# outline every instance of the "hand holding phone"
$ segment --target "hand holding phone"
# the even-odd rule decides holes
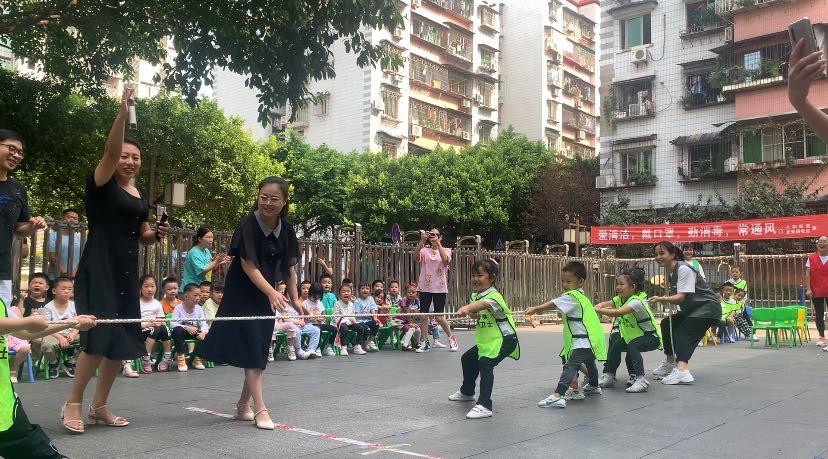
[[[789,25],[788,30],[789,37],[792,47],[796,46],[800,39],[804,41],[804,43],[801,56],[804,57],[819,50],[816,41],[815,35],[809,18],[805,17]]]

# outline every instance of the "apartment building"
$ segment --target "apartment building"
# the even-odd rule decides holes
[[[825,151],[825,145],[804,127],[787,100],[785,75],[790,51],[786,31],[789,22],[808,15],[816,24],[828,21],[827,0],[707,0],[664,4],[652,0],[612,1],[602,4],[602,101],[601,174],[596,181],[605,203],[623,194],[630,199],[630,208],[664,208],[716,197],[733,200],[750,169],[787,166],[785,175],[795,178],[813,174]],[[814,83],[810,98],[821,107],[828,107],[828,83],[823,80]]]
[[[598,117],[600,113],[597,86],[596,23],[599,12],[598,2],[586,1],[531,0],[506,2],[503,7],[503,26],[506,31],[501,39],[502,47],[501,126],[511,126],[533,140],[541,140],[564,156],[595,157],[599,134]]]

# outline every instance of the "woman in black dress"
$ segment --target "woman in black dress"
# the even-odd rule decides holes
[[[75,284],[75,301],[78,314],[92,315],[100,319],[140,317],[138,258],[140,246],[153,244],[166,234],[169,225],[160,222],[156,231],[146,222],[148,215],[148,202],[143,193],[133,185],[141,166],[141,147],[136,141],[124,139],[125,122],[128,116],[128,101],[132,96],[132,90],[126,90],[116,118],[110,131],[102,158],[87,180],[85,201],[89,225],[88,239],[79,263]],[[64,428],[74,433],[82,433],[85,427],[81,417],[81,407],[84,391],[95,370],[99,369],[98,381],[87,416],[91,423],[102,422],[108,426],[121,427],[128,425],[128,421],[111,413],[106,407],[110,390],[124,360],[139,358],[144,352],[138,323],[101,325],[80,335],[81,348],[71,392],[62,412]]]
[[[289,300],[298,310],[302,311],[298,298],[296,265],[299,259],[298,242],[293,228],[287,220],[288,208],[288,185],[282,178],[268,177],[259,184],[257,200],[252,212],[240,221],[232,237],[229,253],[233,258],[225,279],[224,296],[216,317],[247,316],[273,316],[275,311],[282,311]],[[211,326],[203,346],[202,355],[208,360],[243,368],[245,377],[240,398],[237,404],[235,419],[253,421],[258,428],[275,429],[265,405],[262,393],[262,376],[274,327],[274,320],[217,321]],[[285,282],[290,300],[276,290],[275,285],[281,281]],[[252,396],[253,410],[248,407]]]

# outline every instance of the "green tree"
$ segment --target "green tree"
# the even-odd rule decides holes
[[[5,44],[19,57],[35,62],[50,78],[88,93],[96,93],[107,78],[120,73],[129,78],[133,75],[132,61],[136,58],[163,65],[163,73],[155,77],[169,89],[181,92],[193,104],[202,84],[211,82],[212,70],[217,67],[226,68],[236,73],[250,75],[245,84],[260,92],[260,121],[267,121],[269,109],[289,101],[294,107],[308,96],[306,85],[310,80],[330,78],[336,75],[329,46],[341,38],[348,52],[353,52],[359,66],[375,65],[396,66],[402,61],[371,42],[364,32],[365,28],[394,27],[402,23],[397,0],[253,0],[245,2],[221,1],[147,0],[114,1],[110,0],[19,0],[2,3],[0,10],[0,44]],[[167,41],[170,36],[173,52],[168,56]]]
[[[266,176],[282,174],[284,169],[281,164],[270,159],[265,148],[255,142],[243,128],[241,120],[227,118],[213,101],[200,101],[194,106],[187,105],[180,97],[161,95],[154,98],[139,100],[140,129],[135,135],[143,145],[142,164],[139,186],[147,189],[151,163],[154,159],[156,169],[179,172],[177,180],[187,183],[187,208],[172,210],[172,223],[191,227],[204,224],[219,229],[232,229],[253,203],[257,182]],[[16,176],[27,186],[32,210],[51,218],[59,218],[62,208],[83,206],[86,179],[100,159],[107,134],[117,109],[117,102],[107,98],[94,99],[63,91],[48,82],[32,80],[0,70],[0,126],[20,132],[27,139],[26,156]],[[162,183],[176,178],[163,174],[155,190],[146,190],[157,198],[163,194]]]

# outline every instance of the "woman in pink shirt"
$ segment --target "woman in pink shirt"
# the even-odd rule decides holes
[[[417,287],[420,296],[421,312],[429,312],[429,308],[432,304],[435,313],[444,313],[448,290],[447,277],[451,256],[451,250],[442,246],[442,236],[436,227],[429,231],[422,233],[416,254],[417,260],[420,264],[420,273]],[[429,351],[430,347],[428,336],[428,316],[420,316],[421,342],[416,352],[421,353]],[[445,316],[436,316],[436,320],[449,338],[451,351],[458,351],[457,341],[450,328]]]

